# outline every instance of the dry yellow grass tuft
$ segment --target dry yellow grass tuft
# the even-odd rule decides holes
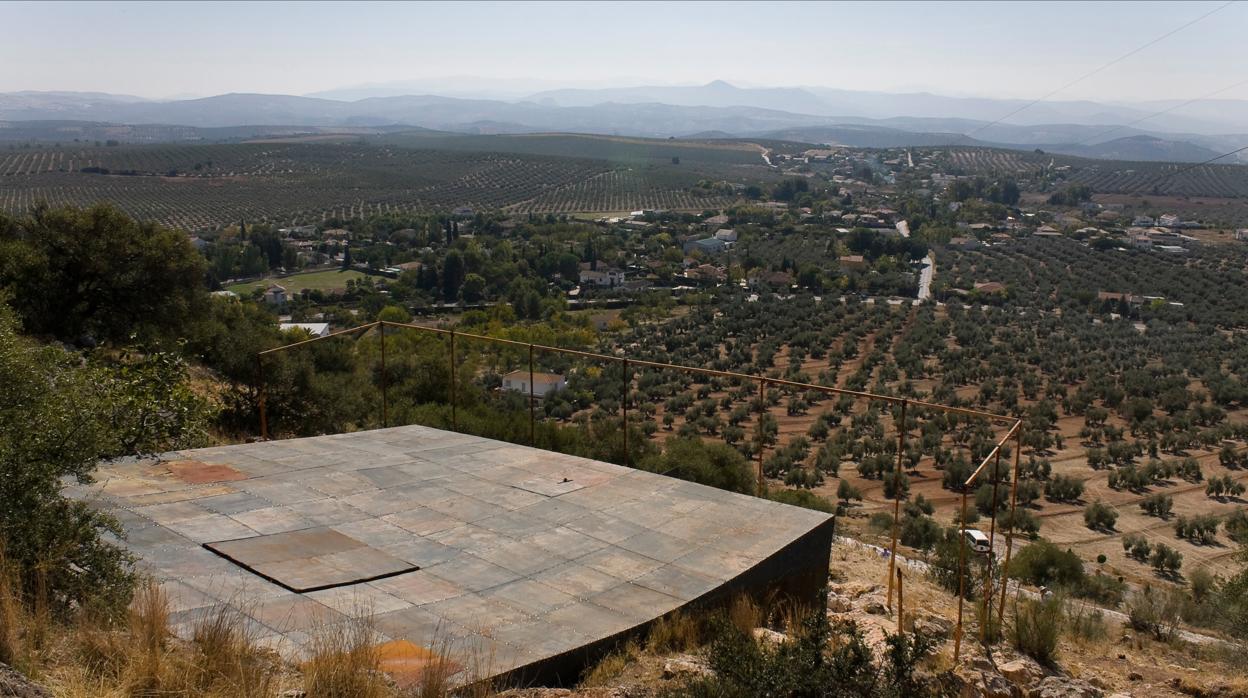
[[[699,619],[678,609],[653,624],[647,637],[646,648],[651,653],[662,654],[672,652],[684,652],[702,644],[703,632],[702,624]]]
[[[310,658],[302,664],[304,690],[308,698],[384,698],[391,694],[389,683],[380,668],[379,636],[369,615],[342,623],[320,626],[314,631],[310,647]]]
[[[609,686],[616,681],[629,665],[638,660],[642,653],[641,647],[635,641],[630,640],[620,648],[605,657],[592,667],[586,671],[580,685],[588,688]]]
[[[749,634],[756,628],[762,626],[766,619],[764,609],[748,595],[743,594],[736,597],[729,607],[728,618],[732,625],[744,634]]]
[[[49,683],[59,696],[131,696],[174,695],[207,698],[263,697],[276,695],[280,663],[272,652],[258,646],[247,630],[243,614],[225,604],[209,610],[193,625],[191,642],[176,641],[169,632],[169,604],[161,587],[149,581],[140,585],[123,627],[84,617],[61,630],[60,655],[51,657],[44,669]]]

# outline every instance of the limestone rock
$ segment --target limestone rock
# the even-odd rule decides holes
[[[1025,687],[1038,681],[1043,678],[1045,674],[1042,668],[1033,661],[1025,658],[1020,658],[998,666],[999,673],[1018,686]]]
[[[787,635],[768,628],[760,627],[753,629],[752,634],[754,639],[764,644],[773,645],[781,644],[787,640]]]
[[[991,661],[983,657],[975,657],[967,660],[954,672],[961,684],[960,698],[1016,698],[1022,695],[1020,690],[999,673]]]
[[[827,603],[827,610],[832,613],[844,613],[852,610],[852,604],[849,598],[839,595],[829,595]]]
[[[1014,698],[1020,694],[1017,688],[998,673],[974,672],[962,677],[963,683],[960,694],[961,698]]]
[[[1048,676],[1027,691],[1027,698],[1102,698],[1104,694],[1101,690],[1086,682],[1068,677]]]
[[[665,660],[663,667],[663,678],[669,680],[679,678],[712,676],[714,672],[702,659],[691,655],[680,655]]]
[[[859,599],[861,609],[868,614],[877,615],[884,615],[887,611],[883,598],[877,595],[872,595],[863,597]]]
[[[912,625],[914,632],[930,637],[942,639],[947,638],[951,635],[954,626],[953,622],[937,614],[923,612],[915,617]]]

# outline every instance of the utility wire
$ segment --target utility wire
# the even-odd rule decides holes
[[[1086,145],[1101,138],[1106,135],[1135,125],[1147,120],[1163,115],[1238,87],[1248,84],[1248,78],[1234,84],[1167,108],[1142,117],[1128,123],[1111,127],[1077,142],[1078,145]]]
[[[1041,97],[1024,104],[992,122],[982,125],[963,135],[964,138],[969,138],[975,134],[1000,123],[1013,116],[1109,68],[1183,30],[1201,21],[1233,4],[1237,0],[1226,0],[1228,1],[1194,19],[1110,61],[1047,93]]]
[[[1203,167],[1222,159],[1248,150],[1248,145],[1237,149],[1214,157],[1201,162],[1184,167],[1171,172],[1164,173],[1155,180],[1144,184],[1134,191],[1139,191],[1156,187],[1167,180],[1189,171]]]

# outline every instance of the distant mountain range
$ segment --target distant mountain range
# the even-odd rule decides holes
[[[1248,134],[1238,133],[1248,121],[1248,101],[1218,100],[1216,110],[1201,102],[1148,119],[1175,104],[1122,105],[1091,102],[1042,102],[1011,117],[1008,124],[994,121],[1025,103],[1013,100],[944,97],[925,93],[894,94],[805,87],[742,88],[717,80],[702,86],[546,90],[515,99],[480,99],[439,95],[394,95],[395,86],[347,88],[322,94],[355,99],[263,94],[228,94],[196,99],[158,101],[123,95],[65,92],[19,92],[0,95],[0,141],[51,140],[88,128],[102,132],[130,125],[129,135],[107,136],[129,140],[216,140],[340,129],[366,131],[415,127],[463,133],[516,133],[558,131],[667,138],[712,134],[735,138],[773,138],[864,147],[976,145],[1032,149],[1113,159],[1200,161],[1248,144]],[[1168,130],[1142,130],[1134,124],[1145,125]]]

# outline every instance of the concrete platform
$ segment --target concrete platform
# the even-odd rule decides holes
[[[70,493],[114,512],[127,531],[127,545],[170,595],[176,632],[187,633],[196,619],[225,603],[244,613],[253,633],[292,659],[301,656],[316,628],[370,615],[383,637],[419,653],[436,646],[457,654],[454,661],[481,674],[571,681],[596,651],[685,604],[778,587],[811,599],[825,583],[832,534],[830,516],[616,465],[424,427],[410,427],[178,452],[155,461],[103,464],[93,487],[70,487]]]

